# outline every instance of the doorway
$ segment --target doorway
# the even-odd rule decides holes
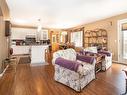
[[[118,61],[121,63],[127,63],[127,19],[122,19],[124,20],[119,20],[118,23],[118,42],[119,40],[118,45],[118,53],[119,57],[118,55]]]

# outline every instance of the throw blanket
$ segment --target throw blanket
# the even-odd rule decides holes
[[[71,70],[77,72],[78,68],[81,64],[75,61],[71,61],[60,57],[55,60],[55,64],[57,64],[61,66]]]
[[[107,56],[111,56],[111,53],[107,51],[98,51],[99,54],[103,54]]]
[[[80,51],[79,54],[84,55],[94,56],[95,55],[100,54],[108,56],[111,56],[111,53],[107,51],[98,51],[98,53],[95,53],[87,51]]]
[[[78,60],[92,64],[95,58],[90,56],[80,55],[77,54],[77,60]]]
[[[83,55],[87,55],[92,56],[96,55],[98,53],[95,53],[88,51],[81,50],[80,52],[79,50],[79,54]]]

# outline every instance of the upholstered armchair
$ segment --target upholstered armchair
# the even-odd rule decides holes
[[[79,92],[80,91],[88,84],[94,79],[95,79],[95,59],[92,57],[78,56],[74,49],[68,49],[64,50],[60,50],[58,51],[53,54],[53,58],[52,62],[55,68],[55,72],[54,77],[55,81],[59,82]]]
[[[102,63],[102,70],[105,71],[112,66],[112,53],[108,51],[98,51],[98,53],[104,55],[104,59]]]
[[[91,56],[92,55],[100,54],[104,56],[104,60],[102,62],[102,70],[104,71],[111,67],[112,65],[112,53],[108,51],[103,51],[105,50],[98,51],[96,47],[87,47],[89,48],[85,48],[83,51],[79,52],[84,55],[88,54],[88,52]]]

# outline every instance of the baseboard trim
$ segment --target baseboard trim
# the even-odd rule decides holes
[[[0,77],[2,77],[9,66],[10,65],[7,65],[3,72],[0,74]]]
[[[118,61],[112,60],[112,62],[116,63],[120,63]]]
[[[113,60],[111,61],[118,64],[120,64],[127,65],[126,63]]]
[[[38,66],[49,65],[49,63],[45,62],[43,63],[30,63],[30,66]]]

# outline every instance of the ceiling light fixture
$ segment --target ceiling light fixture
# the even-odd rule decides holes
[[[41,19],[38,19],[38,23],[36,36],[36,42],[40,42],[41,36],[40,37],[42,28],[41,21]]]
[[[40,32],[42,28],[41,21],[41,19],[38,19],[38,27],[37,28],[38,32]]]

